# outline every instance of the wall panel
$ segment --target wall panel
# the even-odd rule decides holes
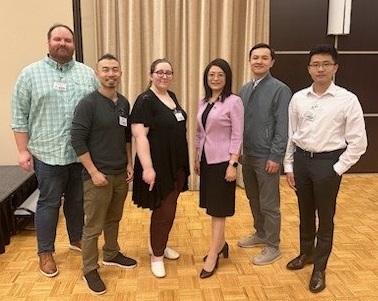
[[[326,35],[327,27],[327,22],[328,0],[271,0],[270,22],[271,26],[270,38],[270,42],[276,50],[285,51],[307,51],[313,45],[319,43],[333,43],[333,38]]]
[[[340,52],[339,67],[335,80],[336,84],[342,86],[355,93],[359,98],[365,114],[365,119],[369,145],[366,153],[361,159],[349,172],[378,172],[378,162],[375,157],[378,151],[378,90],[376,71],[378,67],[378,20],[377,16],[378,6],[378,0],[356,0],[352,1],[351,33],[346,36],[327,36],[328,0],[271,0],[270,43],[276,51],[276,61],[272,74],[289,85],[294,92],[311,84],[311,80],[307,72],[308,53],[312,45],[323,43],[334,44]]]
[[[378,86],[377,81],[378,59],[378,54],[343,54],[339,56],[339,64],[340,66],[336,78],[336,83],[341,86],[345,87],[354,93],[358,96],[364,111],[364,113],[374,113],[378,114]]]
[[[352,8],[351,23],[350,34],[345,36],[340,36],[338,43],[338,49],[342,51],[346,50],[349,51],[378,51],[378,0],[353,0],[352,3]]]

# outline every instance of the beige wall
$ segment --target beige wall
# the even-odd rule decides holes
[[[63,23],[73,28],[72,0],[40,0],[36,1],[24,0],[1,0],[0,18],[1,22],[0,31],[0,36],[2,41],[2,45],[0,49],[0,64],[1,68],[0,75],[1,82],[0,89],[0,165],[10,165],[17,164],[18,160],[17,157],[18,153],[10,126],[11,120],[11,106],[10,106],[12,90],[19,73],[23,67],[33,62],[42,58],[47,52],[47,32],[50,26],[56,23]],[[93,0],[83,0],[82,6],[89,6],[85,11],[84,25],[86,29],[86,38],[84,42],[83,48],[88,49],[88,53],[84,53],[84,59],[90,61],[89,65],[93,67],[93,61],[95,58],[95,41],[93,33]]]
[[[10,125],[11,119],[10,106],[12,90],[19,73],[23,67],[33,62],[42,58],[47,52],[47,32],[49,27],[55,23],[63,23],[72,27],[73,23],[72,5],[71,1],[65,0],[42,0],[34,1],[22,0],[18,1],[10,0],[1,0],[0,18],[2,25],[0,28],[0,35],[2,40],[2,44],[0,58],[1,73],[0,98],[1,103],[0,118],[1,143],[0,146],[0,165],[6,165],[17,164],[17,151]]]

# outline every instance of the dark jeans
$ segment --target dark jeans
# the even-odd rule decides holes
[[[333,169],[333,165],[337,162],[338,158],[343,150],[338,151],[327,154],[317,155],[312,156],[301,151],[297,150],[294,155],[294,174],[297,191],[296,192],[298,198],[300,221],[300,254],[314,254],[314,270],[324,271],[332,248],[334,228],[334,218],[336,207],[336,200],[339,189],[341,178]],[[316,212],[318,219],[318,229],[316,229]]]
[[[34,157],[34,167],[38,182],[38,187],[40,191],[35,217],[35,222],[38,246],[38,254],[45,252],[51,252],[55,251],[55,242],[57,225],[62,196],[64,195],[63,210],[66,220],[66,225],[70,242],[73,243],[81,239],[84,219],[83,206],[83,194],[82,165],[79,163],[74,163],[62,166],[58,165],[48,165],[39,160]]]

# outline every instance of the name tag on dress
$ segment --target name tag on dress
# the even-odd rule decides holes
[[[125,126],[126,128],[127,124],[127,118],[122,116],[119,116],[119,123],[121,126]]]
[[[175,118],[176,116],[177,121],[181,121],[185,120],[185,119],[181,111],[179,111],[175,110],[174,112]]]
[[[53,89],[58,91],[62,91],[62,92],[66,91],[67,88],[67,84],[64,82],[54,82],[53,85]]]

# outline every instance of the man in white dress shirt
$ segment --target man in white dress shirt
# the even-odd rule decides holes
[[[338,69],[337,58],[338,53],[332,45],[317,45],[310,51],[308,71],[314,82],[311,86],[294,94],[289,106],[289,138],[284,163],[284,169],[289,186],[295,190],[298,199],[300,222],[300,254],[286,265],[289,270],[297,270],[302,268],[307,264],[314,264],[313,270],[309,285],[310,291],[314,293],[322,291],[325,287],[325,270],[332,248],[336,202],[342,175],[365,153],[367,145],[367,139],[362,108],[356,95],[345,89],[334,84],[333,79]],[[318,218],[318,226],[316,229],[316,211]]]

